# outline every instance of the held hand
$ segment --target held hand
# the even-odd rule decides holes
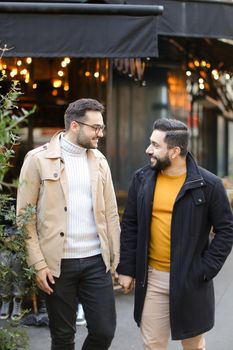
[[[112,275],[112,279],[113,283],[117,283],[118,281],[118,276],[119,276],[117,272],[115,271]]]
[[[119,274],[118,279],[120,285],[123,289],[125,294],[129,293],[133,289],[134,285],[134,281],[133,277]]]
[[[51,295],[49,294],[53,293],[53,289],[49,286],[48,282],[52,283],[50,284],[55,284],[54,278],[53,277],[48,267],[45,267],[37,272],[36,281],[37,286],[43,291],[48,294]]]

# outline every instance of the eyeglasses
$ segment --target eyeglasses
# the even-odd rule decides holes
[[[103,125],[92,125],[78,121],[76,121],[77,123],[83,125],[88,126],[95,130],[96,135],[97,134],[101,131],[103,132],[106,127],[103,123]]]

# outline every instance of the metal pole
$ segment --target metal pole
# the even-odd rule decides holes
[[[62,3],[55,3],[49,2],[45,3],[37,2],[0,2],[0,13],[30,13],[65,14],[73,14],[116,15],[139,16],[154,16],[161,15],[164,9],[163,6],[151,5],[121,5],[109,4],[88,4],[68,3],[70,2]]]

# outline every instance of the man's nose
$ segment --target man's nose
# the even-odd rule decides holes
[[[146,150],[146,154],[151,155],[153,152],[151,148],[151,145],[149,145]]]
[[[104,131],[101,129],[99,129],[97,133],[97,136],[101,138],[104,136]]]

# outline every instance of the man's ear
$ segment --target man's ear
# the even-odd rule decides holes
[[[172,152],[171,157],[173,159],[174,159],[180,155],[181,151],[180,147],[177,146],[171,149]]]
[[[79,124],[75,121],[71,121],[70,125],[70,129],[71,131],[75,131],[79,129]]]

